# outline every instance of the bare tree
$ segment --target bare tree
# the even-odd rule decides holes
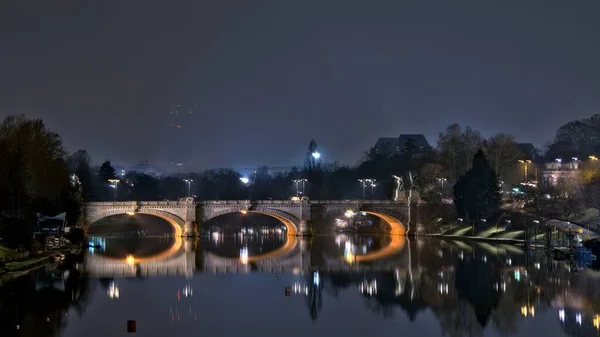
[[[522,155],[513,136],[503,133],[499,133],[490,138],[487,142],[485,148],[491,165],[498,175],[503,181],[508,171],[515,167]]]
[[[464,173],[471,168],[474,153],[483,146],[483,140],[479,132],[468,126],[463,130],[459,124],[452,124],[446,128],[446,131],[439,134],[438,143],[438,149],[443,166],[449,173],[449,177],[451,182],[455,181],[459,175]]]

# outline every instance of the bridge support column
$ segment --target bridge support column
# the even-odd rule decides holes
[[[306,220],[302,220],[299,225],[298,228],[297,236],[307,236],[311,235],[311,233],[309,229],[308,223]]]
[[[196,222],[188,221],[184,223],[184,226],[182,236],[185,237],[195,237],[199,236],[198,228],[198,224]]]

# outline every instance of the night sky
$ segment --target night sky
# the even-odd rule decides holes
[[[558,1],[413,1],[339,0],[302,1],[152,0],[28,1],[6,0],[0,3],[0,118],[21,113],[44,119],[51,129],[61,134],[68,150],[88,149],[95,163],[108,159],[120,163],[179,161],[191,169],[219,167],[287,166],[301,163],[310,138],[315,138],[325,159],[353,165],[379,137],[392,137],[404,133],[423,133],[434,146],[439,132],[453,122],[475,127],[486,137],[498,132],[510,132],[520,141],[540,145],[553,138],[556,128],[568,121],[600,113],[600,2],[596,0]],[[170,114],[176,104],[181,106],[176,114]]]

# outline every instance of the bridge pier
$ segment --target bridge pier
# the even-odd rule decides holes
[[[302,220],[299,224],[298,229],[296,236],[301,236],[301,237],[305,236],[309,236],[312,234],[310,230],[309,229],[308,223],[306,220]]]
[[[186,221],[182,232],[182,237],[197,237],[199,236],[198,225],[195,221]]]

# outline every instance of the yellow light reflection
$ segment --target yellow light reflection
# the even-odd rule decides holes
[[[354,263],[356,261],[356,257],[354,253],[350,251],[346,251],[345,256],[345,260],[350,264]]]
[[[524,317],[528,317],[529,316],[534,317],[535,315],[535,310],[533,306],[530,306],[529,308],[526,306],[522,306],[521,309],[521,313]]]
[[[600,315],[595,315],[593,319],[593,326],[598,329],[600,329]]]
[[[135,259],[133,255],[128,255],[126,258],[126,260],[127,264],[132,265],[136,264],[135,263]]]
[[[135,215],[135,212],[126,212],[127,215],[131,216]]]

